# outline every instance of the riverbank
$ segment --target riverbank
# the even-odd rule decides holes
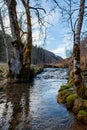
[[[84,92],[85,96],[84,94],[84,99],[80,98],[77,94],[75,89],[76,89],[74,86],[73,81],[74,79],[72,75],[69,79],[67,84],[66,85],[62,85],[59,90],[57,99],[58,103],[60,103],[65,104],[67,109],[73,112],[78,120],[86,124],[87,124],[87,83],[84,84]]]
[[[6,85],[9,83],[16,83],[16,80],[9,79],[8,72],[8,65],[5,63],[0,63],[0,91],[4,90]],[[31,65],[32,76],[33,78],[38,74],[40,74],[43,70],[44,66],[42,65],[36,65],[38,66],[34,65]]]
[[[0,92],[0,130],[9,130],[7,129],[15,130],[13,129],[22,130],[86,130],[87,126],[86,124],[85,126],[82,122],[78,122],[73,114],[67,110],[65,106],[58,103],[57,102],[56,95],[57,97],[57,92],[60,88],[60,85],[68,83],[67,82],[67,80],[68,72],[66,68],[45,68],[42,73],[39,74],[35,77],[33,82],[31,83],[12,84],[8,84],[5,91]]]

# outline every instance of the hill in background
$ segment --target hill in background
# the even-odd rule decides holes
[[[44,49],[40,47],[34,46],[32,47],[31,62],[31,63],[36,65],[41,64],[47,64],[55,62],[58,62],[62,60],[62,58],[58,56],[57,56],[51,52]],[[0,33],[0,62],[6,62],[5,45],[3,44],[3,40],[1,32]],[[9,53],[9,57],[11,57],[12,53],[13,49],[12,51],[12,46],[10,40],[11,42],[11,38],[8,34],[7,37],[7,41],[9,41],[8,44]]]

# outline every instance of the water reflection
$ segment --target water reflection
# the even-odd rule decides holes
[[[52,69],[47,68],[49,69],[45,69],[43,73],[37,76],[32,84],[9,84],[4,92],[0,92],[0,130],[87,130],[87,125],[85,125],[81,123],[76,120],[74,115],[67,110],[64,106],[57,103],[56,96],[60,87],[60,85],[64,84],[68,81],[66,80],[67,76],[67,72],[66,69]]]
[[[25,129],[26,129],[26,128],[29,123],[29,106],[30,94],[29,89],[30,91],[29,86],[29,84],[25,85],[26,84],[13,84],[15,85],[11,85],[7,86],[5,94],[4,105],[4,107],[1,118],[2,118],[2,124],[1,128],[4,130],[15,130],[19,128],[21,129],[19,130]],[[4,127],[3,125],[4,123]]]

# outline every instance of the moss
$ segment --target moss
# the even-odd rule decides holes
[[[84,110],[80,110],[78,114],[82,115],[83,116],[87,116],[87,112]]]
[[[68,84],[72,84],[73,86],[74,81],[74,77],[75,76],[71,75],[68,81]]]
[[[67,90],[69,91],[65,90],[63,90],[59,92],[58,97],[58,102],[61,103],[66,103],[66,98],[70,95],[72,94],[72,90]]]
[[[4,74],[0,73],[0,78],[3,78],[3,75]]]
[[[78,120],[80,120],[82,122],[87,124],[87,111],[83,110],[80,110],[77,116]]]
[[[36,66],[35,68],[34,66],[34,71],[35,75],[40,74],[38,73],[42,72],[43,68],[42,66]]]
[[[1,74],[3,72],[1,68],[0,71]]]
[[[65,85],[62,85],[59,91],[71,88],[72,86],[73,85],[69,83]]]
[[[67,106],[67,108],[72,109],[74,105],[74,102],[77,97],[77,95],[73,94],[72,94],[68,96],[66,100]]]

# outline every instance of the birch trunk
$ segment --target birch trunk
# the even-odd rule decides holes
[[[76,28],[74,40],[75,40],[74,43],[75,41],[74,45],[73,52],[74,68],[74,80],[75,78],[74,82],[76,87],[77,94],[82,97],[84,95],[83,88],[82,80],[80,68],[80,36],[83,22],[84,12],[85,0],[80,0],[80,6],[78,18],[77,28]]]
[[[6,57],[7,62],[8,64],[9,60],[8,47],[6,37],[5,31],[2,18],[1,11],[0,9],[0,21],[2,32],[3,39],[6,51]]]

